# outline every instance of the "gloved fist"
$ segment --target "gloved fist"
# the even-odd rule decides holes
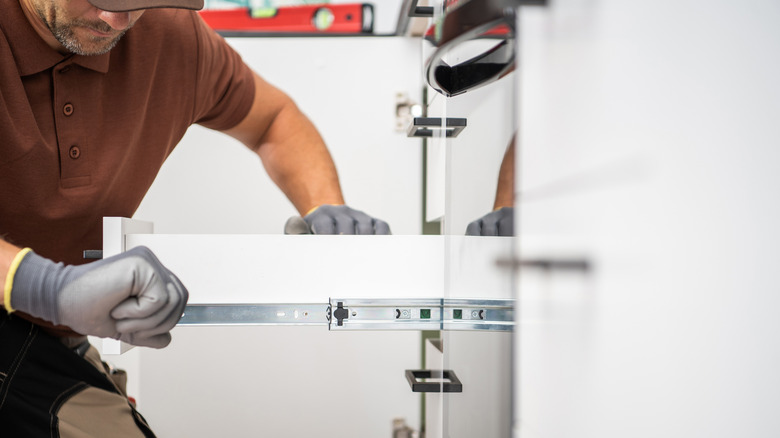
[[[514,236],[514,207],[503,207],[484,216],[468,224],[466,231],[466,235],[479,236]]]
[[[285,234],[354,234],[367,235],[371,234],[384,235],[391,234],[389,226],[386,222],[372,217],[362,212],[343,205],[322,205],[302,218],[294,217],[289,220],[285,226]]]
[[[61,263],[55,263],[32,252],[25,254],[13,277],[10,300],[12,308],[46,320],[58,325],[64,325],[81,334],[118,339],[134,345],[162,348],[171,342],[170,331],[182,316],[188,297],[188,292],[176,276],[162,265],[152,252],[147,247],[138,247],[121,254],[81,266],[66,266]]]

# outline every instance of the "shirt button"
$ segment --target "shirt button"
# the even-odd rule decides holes
[[[69,154],[70,158],[74,159],[74,160],[79,158],[81,153],[80,149],[79,147],[74,145],[69,150]]]
[[[65,116],[69,116],[73,114],[74,110],[74,106],[70,103],[68,103],[63,106],[63,112]]]

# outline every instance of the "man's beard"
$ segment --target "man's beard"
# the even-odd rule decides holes
[[[109,41],[105,41],[101,46],[90,49],[85,48],[84,46],[75,36],[71,26],[57,26],[52,31],[55,37],[65,48],[74,53],[80,55],[100,55],[106,53],[116,46],[120,38],[124,35],[125,31],[122,32],[113,39]],[[102,39],[95,38],[93,41],[98,42],[104,41]]]
[[[55,37],[66,49],[75,54],[88,56],[93,55],[100,55],[106,53],[116,46],[118,42],[128,29],[126,29],[110,40],[103,38],[88,36],[89,41],[95,43],[94,45],[84,44],[76,37],[74,29],[78,27],[84,27],[105,33],[111,33],[113,29],[109,25],[104,22],[93,23],[80,20],[73,20],[66,22],[58,22],[56,16],[65,16],[58,8],[55,8],[55,16],[50,19],[46,15],[44,11],[38,10],[39,15]]]

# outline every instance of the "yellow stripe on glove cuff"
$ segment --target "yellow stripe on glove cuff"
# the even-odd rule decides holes
[[[310,215],[312,213],[322,206],[325,205],[331,205],[335,206],[346,205],[344,204],[322,204],[312,208],[303,215],[303,217]]]
[[[24,258],[28,253],[32,251],[31,248],[24,248],[16,254],[9,267],[6,277],[4,292],[4,307],[8,313],[12,313],[14,310],[11,305],[11,292],[13,288],[13,282],[16,271]]]

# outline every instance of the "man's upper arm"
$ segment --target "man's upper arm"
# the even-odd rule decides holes
[[[256,151],[274,121],[282,110],[289,105],[294,106],[293,102],[286,94],[267,82],[254,72],[253,75],[255,92],[253,101],[248,113],[236,126],[222,131],[237,139],[252,149]]]
[[[215,130],[223,131],[235,126],[243,120],[250,110],[256,92],[253,72],[244,62],[239,54],[208,26],[196,12],[192,16],[195,35],[196,52],[196,70],[195,105],[193,111],[193,122]]]

